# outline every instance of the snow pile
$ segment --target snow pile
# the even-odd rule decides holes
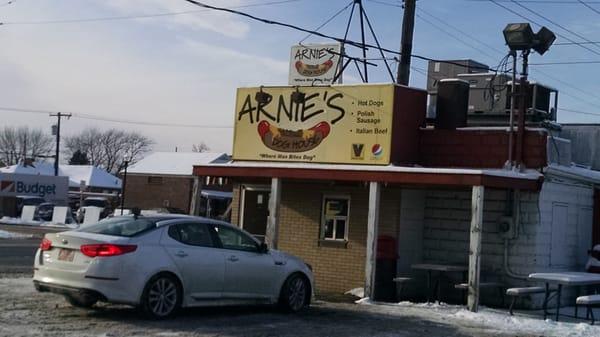
[[[33,236],[30,234],[15,233],[2,230],[0,230],[0,239],[13,239],[30,238]]]
[[[352,295],[359,298],[363,298],[364,296],[364,288],[355,288],[343,293],[346,295]]]
[[[462,326],[488,326],[508,332],[513,332],[517,335],[527,334],[543,336],[559,336],[564,337],[569,336],[592,337],[600,336],[600,326],[594,326],[580,321],[575,323],[567,322],[556,322],[550,319],[543,320],[541,312],[534,312],[526,317],[524,313],[511,316],[504,310],[497,310],[484,307],[480,307],[479,312],[475,313],[468,311],[464,306],[441,303],[413,303],[404,301],[396,304],[381,303],[372,301],[366,297],[355,302],[364,305],[375,305],[386,308],[390,314],[417,316],[427,317],[434,320],[450,322]]]
[[[23,220],[20,218],[14,218],[5,216],[0,219],[0,224],[11,225],[37,226],[51,227],[62,228],[68,228],[72,229],[80,227],[77,223],[73,223],[69,224],[49,222],[35,221],[36,220],[30,221]]]

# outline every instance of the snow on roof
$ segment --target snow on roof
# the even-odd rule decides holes
[[[501,169],[481,169],[459,168],[436,168],[414,167],[389,165],[385,166],[377,165],[359,165],[337,164],[298,163],[290,162],[267,162],[245,161],[232,161],[223,163],[211,163],[197,166],[218,167],[260,168],[304,169],[338,170],[353,171],[382,172],[413,173],[461,174],[483,175],[532,180],[537,180],[543,175],[535,170],[527,170],[523,172]]]
[[[154,152],[128,168],[128,173],[137,174],[173,175],[188,176],[192,176],[193,165],[204,165],[216,162],[227,162],[230,158],[224,153],[203,152],[199,153],[195,152]]]
[[[121,179],[100,168],[90,165],[59,165],[59,176],[65,176],[69,177],[69,187],[80,188],[80,181],[85,181],[86,185],[90,187],[117,189],[121,189]],[[32,165],[24,166],[20,164],[0,168],[0,172],[5,173],[10,173],[34,175],[54,175],[54,165],[44,162],[36,162]]]

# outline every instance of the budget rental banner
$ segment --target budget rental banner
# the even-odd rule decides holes
[[[394,91],[394,84],[362,84],[348,85],[297,87],[272,87],[238,88],[236,101],[233,155],[233,160],[273,161],[386,165],[390,163],[390,156]]]
[[[66,202],[68,198],[68,187],[69,181],[67,176],[55,176],[33,175],[22,174],[0,173],[0,197],[23,196],[40,196],[48,201],[59,202]]]

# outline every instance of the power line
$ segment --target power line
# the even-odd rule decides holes
[[[540,18],[568,32],[587,42],[593,42],[582,35],[568,28],[567,28],[553,20],[550,19],[545,16],[540,14],[524,5],[514,0],[512,0],[513,3]],[[582,46],[589,50],[593,50],[586,47],[587,46]],[[597,51],[595,53],[599,55],[600,55]],[[576,41],[572,41],[570,42],[574,42]]]
[[[553,46],[573,45],[585,45],[589,44],[598,45],[600,44],[600,41],[591,41],[589,42],[575,42],[577,43],[569,42],[562,42],[554,43]]]
[[[317,36],[329,39],[358,48],[372,48],[396,55],[402,55],[398,51],[382,47],[367,43],[363,43],[343,38],[336,37],[319,32],[307,29],[302,27],[287,23],[263,18],[259,17],[243,12],[228,8],[217,7],[205,4],[195,0],[184,0],[185,1],[197,5],[197,6],[210,9],[234,14],[267,24],[284,27],[295,30],[307,33],[311,33]],[[467,67],[463,64],[445,60],[441,60],[414,54],[410,54],[411,57],[423,60],[449,64],[451,64],[462,67]],[[488,70],[488,68],[476,67],[471,66],[470,68]]]
[[[128,120],[124,119],[110,118],[90,114],[74,112],[69,113],[74,118],[84,119],[125,124],[139,125],[152,126],[167,127],[190,128],[209,128],[228,129],[233,128],[232,126],[220,125],[191,124],[164,123],[158,122],[151,122]],[[0,107],[0,111],[13,112],[19,112],[43,114],[48,115],[52,115],[57,113],[56,111],[24,108],[6,107]]]
[[[159,17],[174,16],[206,12],[210,12],[210,10],[188,10],[190,11],[169,12],[150,14],[146,14],[123,16],[100,17],[96,18],[80,19],[50,20],[35,21],[5,22],[0,22],[0,25],[34,25],[57,24],[84,23],[92,22],[113,21],[136,19],[154,18]],[[230,8],[243,8],[265,6],[282,4],[301,1],[303,0],[282,0],[276,1],[235,6]]]
[[[563,110],[569,112],[580,114],[596,116],[600,116],[600,113],[596,113],[583,111],[570,109],[560,107],[559,110]]]
[[[578,4],[579,2],[578,0],[574,0],[570,1],[566,0],[520,0],[519,2],[523,3],[544,4]],[[591,4],[600,4],[600,1],[587,1],[584,3]],[[485,2],[490,0],[466,0],[464,1],[477,2]],[[499,2],[503,2],[505,3],[512,2],[512,0],[496,0]]]
[[[539,26],[543,26],[543,25],[528,17],[510,8],[499,3],[499,0],[487,0],[490,2],[518,16]],[[579,46],[597,55],[600,55],[600,52],[599,52],[595,50],[591,49],[585,45],[582,45],[578,42],[571,39],[560,34],[556,33],[557,36],[569,41],[570,42]],[[511,0],[512,3],[513,0]]]
[[[318,31],[332,21],[338,16],[348,9],[352,4],[353,6],[353,1],[351,1],[351,2],[337,12],[331,17],[325,21],[319,26],[314,31]],[[311,32],[307,35],[301,40],[299,42],[300,45],[313,34]]]
[[[565,61],[551,62],[531,63],[528,65],[535,66],[558,65],[566,65],[587,64],[600,64],[600,60],[591,60],[589,61]]]
[[[595,8],[591,6],[587,3],[583,1],[579,0],[578,0],[580,4],[581,3],[582,4],[589,9],[598,14],[600,14],[600,11]]]

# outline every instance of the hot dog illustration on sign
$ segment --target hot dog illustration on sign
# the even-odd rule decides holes
[[[314,65],[308,64],[301,61],[295,61],[295,67],[299,74],[306,77],[315,77],[323,75],[329,71],[333,66],[334,64],[332,60],[327,60],[326,62],[319,64]]]
[[[258,133],[263,143],[270,149],[281,152],[303,152],[311,150],[317,147],[330,133],[330,125],[326,122],[321,122],[310,128],[309,129],[293,130],[282,129],[263,120],[258,125]]]

